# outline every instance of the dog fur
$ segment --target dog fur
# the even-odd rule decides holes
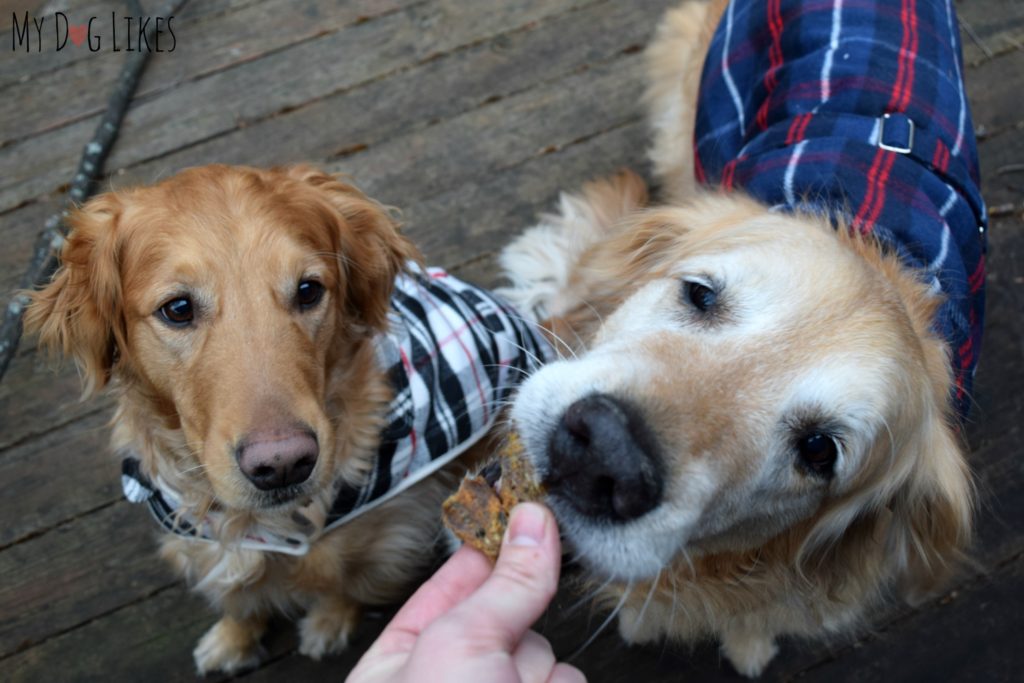
[[[688,642],[716,636],[727,659],[745,676],[758,676],[775,654],[778,635],[826,637],[856,628],[892,591],[913,601],[934,591],[961,559],[971,536],[973,488],[950,400],[952,376],[947,345],[930,327],[939,302],[913,273],[870,238],[857,236],[819,216],[778,213],[742,195],[700,191],[694,178],[691,140],[698,84],[706,46],[726,2],[689,2],[666,16],[648,53],[650,121],[655,135],[651,159],[669,204],[647,209],[643,181],[629,172],[587,185],[579,195],[563,196],[560,213],[546,217],[502,252],[502,263],[512,284],[505,296],[544,317],[566,353],[525,381],[512,408],[513,420],[541,477],[552,472],[551,439],[571,404],[590,395],[610,395],[632,408],[663,471],[664,492],[656,507],[636,519],[615,522],[588,516],[557,486],[548,496],[564,534],[609,605],[619,605],[619,632],[630,643],[667,638]],[[830,479],[801,467],[794,443],[808,429],[825,430],[833,439],[838,454]],[[688,282],[709,286],[718,296],[710,315],[687,300]]]
[[[161,555],[224,615],[200,640],[194,654],[198,670],[234,672],[259,662],[260,638],[272,613],[306,611],[299,625],[301,653],[316,658],[344,649],[362,606],[395,602],[430,565],[439,531],[439,505],[450,485],[450,475],[441,473],[312,543],[309,553],[301,557],[241,548],[237,542],[253,522],[272,526],[302,505],[325,517],[336,480],[356,481],[375,455],[391,391],[374,357],[373,337],[385,324],[394,278],[418,252],[398,231],[385,209],[345,182],[306,166],[267,170],[213,165],[187,170],[157,185],[108,193],[93,199],[70,217],[72,230],[62,250],[62,265],[49,286],[35,294],[26,316],[27,329],[38,331],[42,346],[59,349],[77,361],[89,396],[109,384],[118,401],[113,421],[113,447],[139,456],[144,471],[168,482],[183,495],[183,507],[201,519],[210,508],[221,512],[216,542],[200,542],[169,533],[161,536]],[[254,434],[270,440],[300,424],[315,434],[320,453],[311,476],[286,500],[276,500],[244,479],[236,462],[236,447]],[[185,294],[193,300],[196,324],[177,329],[155,314],[165,302]],[[322,299],[306,311],[295,304],[298,281],[315,280],[324,285]]]

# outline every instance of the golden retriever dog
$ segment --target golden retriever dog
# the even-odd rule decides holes
[[[499,340],[510,358],[489,359],[464,403],[453,402],[460,376],[426,375],[431,366],[404,346],[411,334],[419,344],[433,334],[430,325],[451,323],[445,311],[487,318],[495,337],[518,331],[488,295],[437,271],[424,278],[417,251],[399,232],[386,210],[345,182],[306,166],[268,170],[213,165],[187,170],[154,186],[115,191],[95,198],[73,214],[60,268],[47,288],[35,293],[25,321],[45,345],[75,357],[90,395],[109,383],[118,401],[113,423],[113,449],[124,456],[126,492],[134,502],[146,502],[165,528],[160,554],[224,615],[199,642],[194,654],[198,670],[232,672],[257,664],[268,617],[303,610],[299,651],[315,659],[343,649],[364,605],[392,604],[431,565],[439,532],[439,507],[453,476],[438,469],[484,435],[494,415],[467,415],[472,406],[490,412],[530,363],[519,351],[532,337]],[[480,329],[441,332],[453,340],[446,346],[421,344],[423,357],[434,354],[477,370],[463,355]],[[413,477],[406,470],[422,453],[422,442],[445,452]],[[439,428],[423,418],[423,403],[446,406]],[[431,306],[424,324],[406,311]],[[445,399],[430,394],[447,381]],[[393,372],[405,360],[410,372]],[[399,463],[399,450],[412,446]]]
[[[514,400],[511,417],[541,478],[568,544],[586,570],[589,586],[617,611],[619,632],[627,642],[719,640],[725,656],[742,675],[758,676],[777,652],[777,636],[827,637],[850,632],[892,593],[915,600],[936,589],[957,564],[971,538],[973,487],[958,429],[955,350],[935,326],[945,301],[932,276],[913,267],[876,234],[813,207],[778,207],[738,191],[701,190],[695,173],[694,134],[701,69],[725,3],[691,2],[668,14],[648,52],[654,170],[670,203],[645,209],[646,189],[639,176],[626,172],[562,198],[561,207],[506,248],[501,259],[512,285],[506,295],[542,320],[561,341],[562,356],[527,379]],[[734,30],[744,12],[765,3],[737,3]]]

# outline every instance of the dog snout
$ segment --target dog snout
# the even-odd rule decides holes
[[[316,464],[319,453],[318,441],[311,431],[290,429],[255,432],[247,436],[236,450],[236,454],[239,466],[244,475],[259,489],[264,491],[278,489],[301,483],[308,479]]]
[[[549,489],[587,516],[626,521],[642,516],[660,504],[663,488],[663,478],[653,446],[654,442],[644,421],[631,407],[610,395],[596,394],[576,401],[567,408],[551,438],[549,471],[546,481]]]

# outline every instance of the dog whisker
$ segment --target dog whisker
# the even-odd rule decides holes
[[[615,618],[621,610],[630,596],[634,587],[631,581],[623,591],[622,596],[612,611],[598,627],[591,636],[568,657],[564,660],[570,664],[591,645]]]
[[[544,326],[538,323],[516,314],[508,312],[509,317],[517,319],[526,324],[534,325],[545,334],[551,337],[565,348],[565,350],[575,358],[579,357],[571,345],[551,329]],[[577,341],[583,343],[577,334]],[[556,346],[556,352],[558,351]],[[575,335],[575,330],[573,330]]]

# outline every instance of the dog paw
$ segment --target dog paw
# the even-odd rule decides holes
[[[202,676],[217,671],[229,674],[237,673],[257,667],[262,659],[263,651],[259,643],[259,636],[238,623],[227,619],[222,619],[207,631],[193,651],[193,656],[198,674]]]
[[[746,633],[742,634],[734,634],[723,635],[722,650],[724,655],[739,673],[750,678],[758,677],[778,652],[778,648],[771,637]]]
[[[638,609],[627,607],[621,610],[618,621],[618,631],[625,642],[632,644],[652,644],[658,642],[664,634],[662,625],[664,622],[660,620],[659,616],[651,613],[646,614],[648,618],[644,618],[645,614]]]
[[[318,607],[313,608],[299,623],[300,653],[315,660],[319,660],[325,656],[341,653],[348,647],[350,634],[355,630],[358,619],[358,609],[351,607],[335,606],[331,608]]]

